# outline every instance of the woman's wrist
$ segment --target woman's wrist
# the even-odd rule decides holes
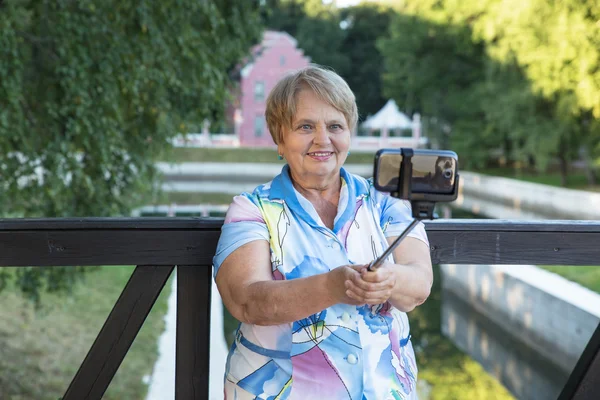
[[[341,302],[341,297],[339,291],[338,284],[339,278],[336,276],[339,275],[339,271],[335,271],[340,267],[335,268],[324,274],[325,276],[325,287],[324,289],[328,298],[328,303],[330,302],[334,304],[337,304]]]

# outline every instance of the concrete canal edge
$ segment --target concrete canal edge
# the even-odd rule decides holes
[[[555,274],[530,265],[441,265],[442,289],[446,296],[443,301],[442,320],[442,332],[463,350],[479,362],[520,398],[545,399],[556,397],[556,390],[564,384],[563,379],[570,373],[600,321],[600,295],[588,289]],[[477,328],[482,318],[488,319],[498,332]],[[452,302],[454,296],[466,305],[461,311],[443,304]],[[501,348],[489,337],[492,332],[506,344]],[[545,377],[539,372],[540,365],[547,372]],[[482,314],[478,322],[471,314]],[[511,339],[510,344],[506,340],[507,336]],[[524,352],[534,352],[526,356]]]
[[[539,219],[600,220],[600,193],[563,188],[500,177],[489,176],[471,172],[460,172],[459,198],[455,201],[456,206],[486,215],[492,218]],[[485,206],[479,206],[478,203],[493,205],[491,209],[485,210]]]

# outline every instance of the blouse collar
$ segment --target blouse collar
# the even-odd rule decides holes
[[[270,200],[280,199],[284,201],[288,208],[301,219],[314,227],[326,228],[322,222],[311,202],[294,188],[290,175],[289,166],[286,164],[282,169],[281,173],[273,180],[269,195]],[[340,168],[340,175],[342,183],[338,204],[338,208],[334,223],[334,227],[333,231],[336,233],[345,225],[348,220],[354,216],[354,210],[356,202],[356,192],[354,179],[344,168]]]

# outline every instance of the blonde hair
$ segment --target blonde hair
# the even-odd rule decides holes
[[[358,118],[358,112],[354,94],[344,80],[335,72],[315,64],[311,64],[306,67],[289,74],[280,80],[271,91],[267,99],[265,115],[268,128],[275,144],[279,144],[283,139],[284,127],[291,128],[297,109],[297,96],[300,91],[307,88],[313,91],[315,95],[341,112],[345,117],[351,131],[355,129]]]

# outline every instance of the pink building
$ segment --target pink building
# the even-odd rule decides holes
[[[242,67],[240,74],[240,100],[233,113],[233,117],[236,135],[239,139],[240,146],[253,147],[262,147],[275,146],[266,125],[264,114],[267,95],[278,80],[291,70],[295,70],[307,66],[311,60],[297,46],[296,40],[286,32],[265,31],[262,42],[253,49],[253,58]]]

